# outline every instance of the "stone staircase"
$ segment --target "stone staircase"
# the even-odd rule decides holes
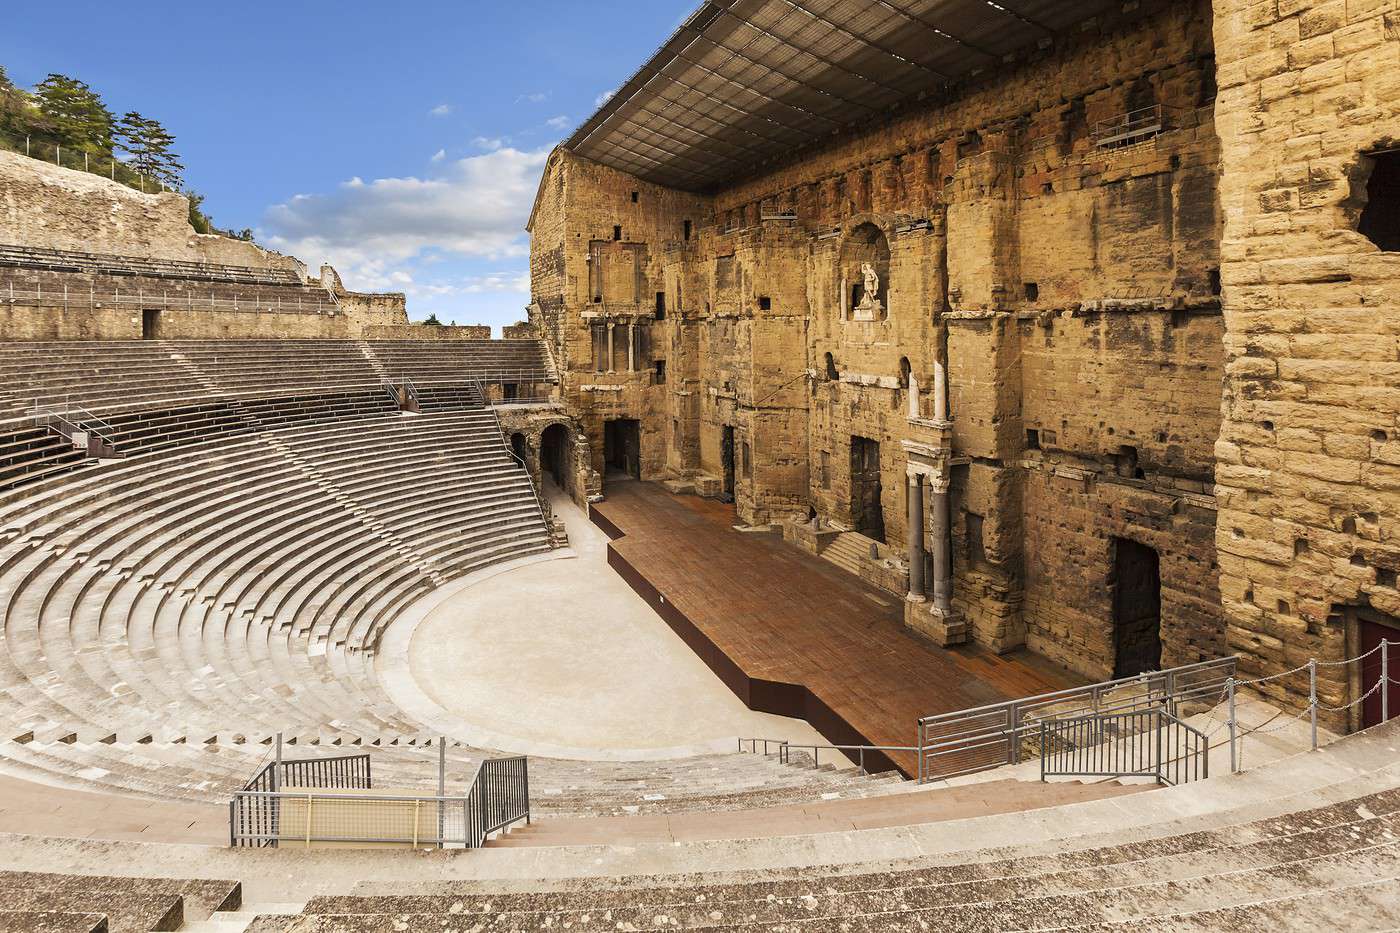
[[[869,558],[871,547],[877,544],[873,539],[858,532],[846,531],[834,536],[820,552],[820,556],[856,576],[861,576],[863,563]]]

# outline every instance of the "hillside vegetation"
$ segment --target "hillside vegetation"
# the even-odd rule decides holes
[[[106,105],[100,94],[82,80],[53,72],[31,89],[16,87],[0,64],[0,147],[70,168],[96,173],[145,192],[174,190],[189,198],[189,221],[196,231],[252,240],[251,230],[233,232],[218,229],[201,209],[203,197],[185,187],[183,175],[185,167],[175,149],[175,136],[157,120],[131,110],[117,117]]]

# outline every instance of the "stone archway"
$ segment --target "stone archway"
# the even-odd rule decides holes
[[[561,422],[553,422],[542,429],[539,435],[537,445],[541,477],[548,476],[559,487],[572,495],[574,479],[573,448],[572,432],[567,425]]]

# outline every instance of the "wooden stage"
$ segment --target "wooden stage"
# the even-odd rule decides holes
[[[751,709],[807,720],[833,744],[915,745],[918,717],[1066,688],[1084,682],[1048,661],[1025,651],[1002,656],[972,645],[941,650],[904,629],[900,599],[867,584],[830,563],[783,541],[779,534],[736,532],[734,507],[698,497],[673,495],[655,483],[630,481],[608,485],[607,499],[590,507],[591,520],[610,536],[608,562]],[[910,776],[916,772],[916,755],[890,752],[889,761]]]

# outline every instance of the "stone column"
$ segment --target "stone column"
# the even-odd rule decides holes
[[[933,598],[935,611],[946,615],[951,612],[951,563],[949,479],[946,475],[934,475],[931,479],[932,506]]]
[[[636,342],[635,338],[636,324],[628,324],[628,372],[636,371],[635,350]]]
[[[923,484],[921,475],[915,472],[910,472],[908,478],[909,482],[908,495],[908,541],[909,581],[908,600],[921,603],[926,597],[924,574],[925,561]]]
[[[614,323],[610,322],[607,325],[607,368],[608,372],[615,372],[614,347]]]
[[[913,419],[917,419],[921,416],[919,404],[919,386],[916,375],[911,371],[908,378],[908,418]]]
[[[946,369],[942,362],[935,361],[934,387],[934,394],[932,420],[943,422],[948,419],[948,385]]]

